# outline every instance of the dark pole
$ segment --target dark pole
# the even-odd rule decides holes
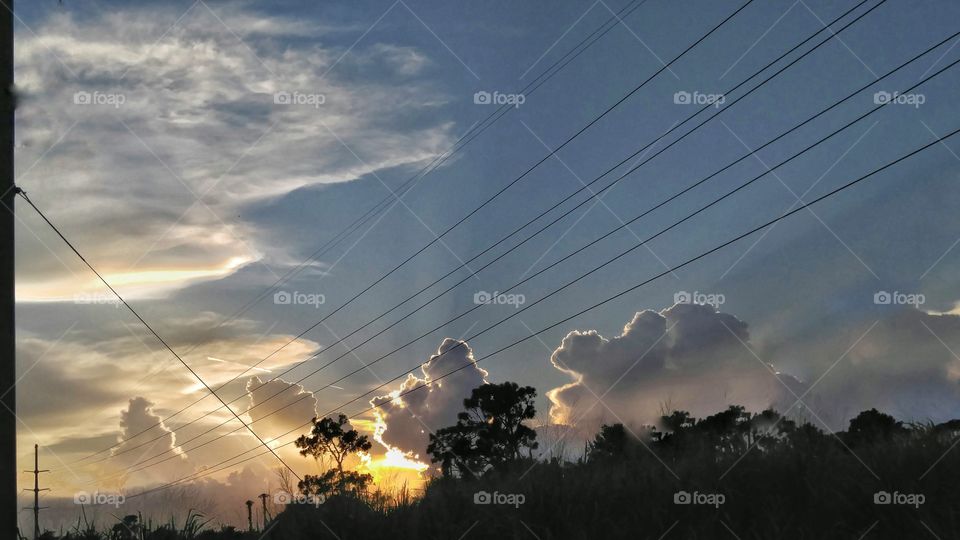
[[[31,491],[34,493],[34,503],[32,508],[34,519],[34,540],[38,540],[40,536],[39,513],[40,510],[47,507],[39,507],[39,493],[42,491],[48,491],[48,488],[39,488],[39,473],[50,472],[47,470],[39,470],[38,445],[34,444],[35,457],[34,462],[35,465],[33,471],[25,471],[34,475],[34,487]]]
[[[269,496],[267,493],[263,493],[258,496],[260,498],[262,505],[262,530],[266,530],[268,519],[268,514],[267,510],[266,501]]]
[[[40,535],[39,516],[39,475],[38,450],[38,445],[35,444],[35,467],[33,472],[34,476],[34,504],[33,508],[34,522],[34,540],[38,540]]]
[[[14,185],[14,115],[15,101],[13,89],[13,0],[3,0],[0,9],[0,94],[0,202],[6,208],[0,208],[0,393],[0,453],[0,540],[11,540],[19,537],[17,522],[18,509],[16,427],[16,399],[14,386],[16,378],[15,343],[14,240],[14,217],[13,213],[15,192]]]

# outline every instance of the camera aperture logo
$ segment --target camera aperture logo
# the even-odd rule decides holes
[[[679,291],[674,294],[674,304],[687,304],[708,305],[713,307],[718,310],[721,305],[725,303],[725,295],[721,293],[708,293],[697,291],[692,292],[684,291]]]
[[[516,493],[500,493],[496,491],[492,493],[484,491],[478,491],[473,494],[474,504],[481,505],[510,505],[516,508],[525,503],[525,495]]]
[[[908,305],[918,307],[925,303],[925,295],[918,293],[906,293],[898,291],[889,292],[881,290],[874,293],[874,303],[878,305]]]
[[[316,310],[325,302],[325,295],[318,293],[305,293],[297,291],[290,292],[286,291],[279,291],[274,294],[274,304],[279,305],[312,305]]]
[[[491,293],[487,291],[479,291],[474,294],[474,303],[478,305],[490,304],[497,305],[510,305],[516,308],[525,303],[525,295],[512,293],[508,294],[495,291]]]
[[[893,505],[891,504],[913,506],[916,508],[925,503],[925,495],[921,494],[893,492],[879,491],[874,494],[874,504],[879,505]]]
[[[84,491],[74,493],[74,503],[80,505],[110,505],[119,508],[125,501],[125,495],[117,493],[107,493],[95,492],[91,493]]]
[[[697,91],[690,92],[681,90],[674,93],[673,98],[674,103],[680,105],[713,105],[716,109],[725,103],[726,99],[725,95],[721,93],[704,93]]]
[[[474,104],[481,105],[510,105],[516,108],[525,103],[525,95],[521,93],[515,93],[509,94],[505,93],[501,93],[497,91],[491,92],[481,90],[474,93],[473,98]]]
[[[275,492],[273,498],[275,504],[280,505],[292,505],[296,504],[307,505],[311,505],[318,507],[326,501],[326,497],[324,495],[302,494],[301,493],[293,494],[280,490],[282,491]]]
[[[310,106],[318,109],[322,105],[326,102],[325,94],[319,93],[307,93],[296,91],[292,92],[286,91],[278,91],[273,94],[274,104],[281,105],[301,105]]]
[[[874,94],[873,102],[877,105],[891,104],[912,106],[918,108],[925,103],[926,99],[925,94],[919,93],[907,93],[903,94],[896,92],[879,91]]]
[[[87,105],[100,106],[110,106],[118,108],[126,103],[126,98],[125,94],[119,93],[104,92],[98,91],[91,92],[85,91],[78,91],[73,94],[73,103],[76,105],[89,106]]]
[[[726,498],[724,494],[720,493],[702,493],[695,491],[692,493],[680,490],[673,495],[674,504],[681,505],[708,505],[717,508],[725,503]]]

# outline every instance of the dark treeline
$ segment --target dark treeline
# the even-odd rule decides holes
[[[534,388],[507,383],[484,385],[474,390],[455,424],[432,433],[428,451],[442,472],[427,483],[422,496],[386,495],[372,486],[370,476],[344,469],[344,457],[371,447],[365,437],[350,429],[345,417],[315,420],[312,432],[296,442],[304,456],[332,458],[333,466],[324,475],[308,476],[298,485],[297,503],[289,504],[261,531],[207,528],[197,521],[156,527],[142,525],[135,515],[106,532],[79,528],[59,538],[167,539],[182,538],[236,539],[472,539],[721,538],[758,539],[957,538],[960,534],[960,451],[953,448],[960,440],[960,419],[940,424],[907,424],[872,408],[853,418],[844,432],[828,433],[813,424],[790,419],[771,409],[754,414],[737,405],[701,419],[679,410],[663,416],[657,426],[632,429],[621,424],[604,425],[576,458],[535,459],[539,451],[549,455],[528,423],[535,417]]]

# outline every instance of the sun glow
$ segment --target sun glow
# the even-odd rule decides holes
[[[365,455],[361,456],[361,469],[374,477],[374,482],[382,489],[392,489],[404,486],[418,488],[423,484],[424,480],[422,473],[429,469],[429,465],[421,461],[419,455],[396,448],[384,441],[383,435],[388,427],[379,409],[375,414],[375,420],[373,424],[373,439],[386,449],[385,455],[376,457]],[[390,394],[396,404],[402,404],[398,396],[399,390]]]
[[[233,257],[217,266],[202,268],[168,268],[148,270],[124,271],[102,270],[104,278],[120,291],[127,299],[157,298],[168,292],[202,281],[222,278],[234,272],[253,259],[245,257]],[[86,304],[103,304],[117,302],[112,293],[104,288],[99,280],[94,277],[85,278],[82,282],[69,277],[57,280],[46,280],[35,282],[24,280],[17,284],[17,302],[70,302]]]

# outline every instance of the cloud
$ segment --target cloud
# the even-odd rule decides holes
[[[875,407],[904,420],[941,422],[960,417],[960,358],[956,355],[960,350],[960,315],[929,313],[909,307],[880,306],[874,318],[835,329],[833,333],[820,340],[794,343],[778,352],[782,356],[806,360],[792,362],[805,369],[805,377],[811,380],[820,379],[814,390],[815,400],[811,405],[831,429],[843,429],[849,419],[860,411]]]
[[[338,32],[288,18],[263,16],[241,5],[217,16],[200,4],[175,24],[181,12],[146,4],[119,12],[88,17],[50,16],[18,39],[16,65],[19,94],[17,160],[23,185],[110,280],[122,284],[128,296],[151,297],[193,282],[220,278],[271,253],[270,244],[237,217],[246,206],[305,186],[350,181],[384,168],[415,165],[435,156],[452,142],[452,125],[429,114],[447,98],[422,74],[430,59],[416,49],[369,41],[346,52],[329,44]],[[30,231],[18,228],[24,279],[17,284],[20,302],[65,298],[97,288],[96,280],[74,274],[52,257]],[[279,91],[298,96],[322,96],[322,105],[275,103]],[[56,245],[34,216],[24,221],[48,245]]]
[[[485,383],[488,372],[475,364],[473,351],[466,342],[447,337],[441,344],[436,354],[432,355],[421,367],[422,377],[410,374],[400,386],[387,395],[374,397],[369,403],[379,407],[376,411],[381,431],[377,436],[385,445],[421,456],[425,455],[430,431],[446,427],[455,423],[457,413],[463,409],[463,400],[470,396],[471,390]],[[440,381],[434,379],[465,365],[471,366]],[[404,392],[425,385],[422,389],[397,397]]]
[[[92,475],[113,475],[140,461],[170,450],[173,439],[186,450],[188,467],[179,458],[124,479],[130,487],[179,477],[178,473],[206,465],[256,446],[257,441],[243,430],[194,450],[190,450],[239,426],[227,410],[218,410],[218,403],[194,377],[143,328],[117,320],[105,320],[58,311],[57,316],[78,321],[59,329],[56,317],[47,321],[62,338],[42,338],[22,329],[18,338],[18,413],[25,436],[19,439],[18,458],[32,460],[33,442],[41,443],[47,464],[59,469],[50,479],[55,488],[68,493],[82,488]],[[214,388],[226,383],[293,337],[285,335],[258,336],[263,332],[249,320],[234,321],[216,328],[218,317],[209,313],[166,320],[160,330],[174,349]],[[315,351],[318,345],[308,340],[296,340],[261,366],[275,373]],[[202,402],[115,450],[74,465],[75,461],[107,448],[205,396]],[[305,414],[302,407],[294,407],[277,416],[254,427],[268,437],[294,419],[293,414]],[[227,400],[244,394],[248,376],[226,385],[220,392]],[[158,437],[155,441],[97,464],[93,462]],[[264,406],[265,411],[273,410],[273,402],[284,404],[289,392]],[[242,400],[230,406],[242,413],[247,400]],[[196,441],[186,442],[211,428],[216,428]],[[308,420],[314,412],[297,419],[297,425]],[[215,427],[226,420],[233,420],[221,427]],[[55,310],[54,306],[44,306],[43,310]]]
[[[729,314],[721,313],[708,306],[692,304],[679,304],[658,313],[648,310],[638,312],[618,336],[608,339],[594,331],[570,331],[550,357],[551,364],[571,377],[572,382],[551,390],[546,394],[552,404],[550,415],[552,422],[593,426],[601,422],[648,423],[653,421],[666,409],[683,409],[698,415],[710,414],[730,404],[741,404],[755,410],[784,403],[791,395],[784,384],[800,394],[803,385],[794,378],[777,373],[772,367],[754,355],[746,323]]]
[[[111,459],[104,469],[125,471],[143,467],[137,464],[149,457],[168,451],[168,455],[163,456],[164,461],[148,469],[131,473],[131,476],[124,475],[124,481],[136,481],[137,483],[154,482],[178,478],[193,471],[193,466],[189,464],[183,451],[177,444],[177,436],[162,421],[161,417],[153,411],[153,403],[142,397],[136,397],[129,400],[128,408],[121,412],[119,445],[111,451]]]
[[[263,438],[278,437],[301,426],[317,416],[317,401],[312,392],[306,391],[301,384],[289,383],[281,379],[264,382],[258,377],[253,377],[248,380],[246,389],[249,394],[249,406],[246,412],[252,421],[257,423],[251,427]],[[304,432],[308,431],[309,427],[299,430]]]

